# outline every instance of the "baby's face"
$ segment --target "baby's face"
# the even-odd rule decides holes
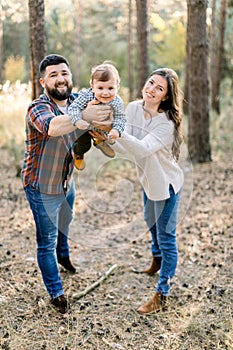
[[[102,81],[96,80],[94,79],[92,84],[91,85],[93,91],[95,95],[96,99],[102,103],[107,103],[113,100],[116,96],[118,91],[118,87],[119,87],[115,79],[113,78],[106,81]]]

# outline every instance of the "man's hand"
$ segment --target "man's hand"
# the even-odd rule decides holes
[[[95,127],[100,122],[102,126],[107,125],[109,126],[112,122],[113,116],[111,120],[108,118],[111,118],[112,112],[112,111],[111,107],[107,105],[99,104],[99,101],[95,100],[94,100],[90,102],[89,102],[86,108],[82,112],[83,120],[84,120],[89,123],[92,123]]]
[[[84,130],[88,128],[90,124],[84,120],[80,119],[81,120],[78,120],[75,124],[76,127],[81,130]]]
[[[102,130],[105,131],[109,132],[112,128],[112,121],[110,121],[98,122],[94,120],[91,124],[92,124],[92,126]]]

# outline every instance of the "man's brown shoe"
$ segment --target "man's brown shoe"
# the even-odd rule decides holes
[[[85,163],[84,156],[82,155],[78,155],[74,154],[74,164],[75,168],[79,170],[83,170],[85,167]]]
[[[160,293],[156,292],[152,298],[145,304],[138,308],[137,312],[141,314],[146,314],[154,312],[157,312],[163,309],[166,309],[168,305],[168,297],[163,295]]]
[[[111,158],[114,158],[115,157],[115,153],[113,149],[104,141],[101,141],[96,139],[94,143],[94,146],[102,151],[103,154]]]
[[[51,303],[57,310],[58,311],[63,314],[65,314],[69,309],[69,305],[67,301],[67,300],[64,295],[62,295],[60,296],[55,298],[51,300]]]
[[[155,273],[159,271],[161,267],[161,263],[162,259],[161,257],[153,257],[151,263],[150,267],[145,270],[146,271],[143,271],[151,276],[153,276]]]

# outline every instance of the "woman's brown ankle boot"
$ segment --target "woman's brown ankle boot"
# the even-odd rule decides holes
[[[151,276],[153,276],[156,272],[160,270],[162,258],[160,257],[153,257],[152,260],[150,267],[144,271],[146,273],[150,275]]]
[[[158,311],[167,309],[168,303],[168,296],[165,296],[160,293],[156,292],[150,300],[145,304],[138,308],[137,312],[138,312],[141,314],[146,314],[154,312],[158,312]]]

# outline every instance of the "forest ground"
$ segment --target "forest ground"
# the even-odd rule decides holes
[[[153,295],[153,287],[159,276],[150,277],[141,272],[150,262],[150,236],[143,221],[141,190],[135,178],[135,170],[128,162],[117,160],[109,162],[104,161],[101,167],[97,166],[98,150],[91,151],[87,158],[87,168],[75,176],[77,186],[76,215],[71,226],[70,238],[71,258],[77,269],[77,274],[71,275],[60,269],[65,291],[72,305],[70,313],[63,315],[59,314],[49,305],[49,298],[43,284],[36,260],[36,249],[34,225],[20,180],[15,174],[14,161],[5,149],[1,149],[0,172],[0,323],[0,348],[7,350],[74,350],[78,349],[103,350],[111,349],[130,350],[200,350],[233,349],[233,223],[232,210],[233,200],[232,177],[232,152],[228,150],[214,154],[212,163],[198,164],[187,170],[190,176],[177,233],[179,250],[179,264],[170,297],[168,311],[149,315],[139,315],[135,310]],[[90,286],[108,271],[113,265],[115,269],[103,282],[79,300],[75,295]],[[98,175],[96,182],[94,176]]]

